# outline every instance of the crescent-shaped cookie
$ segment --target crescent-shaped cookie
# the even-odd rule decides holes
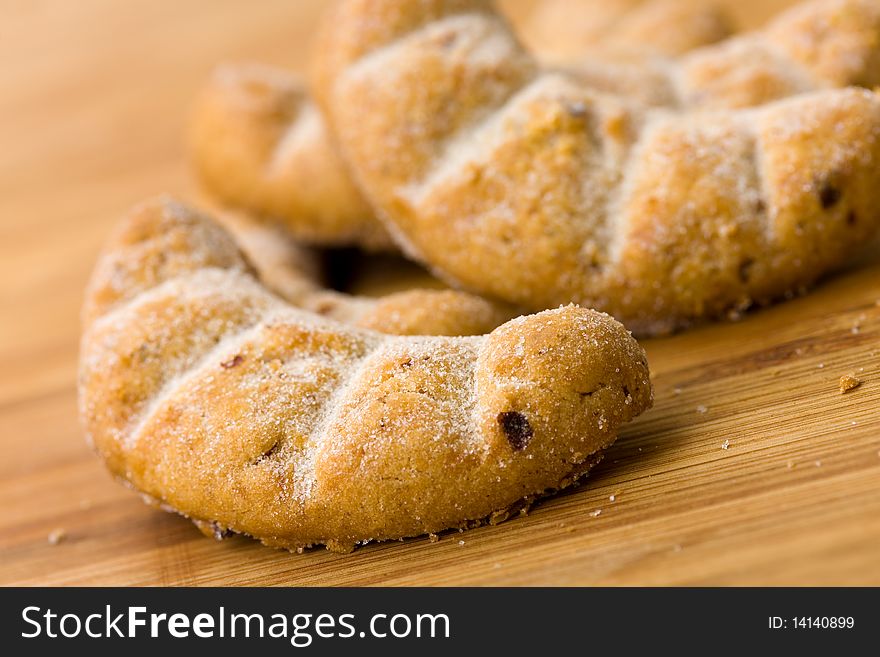
[[[486,518],[496,522],[520,502],[564,486],[586,471],[615,436],[618,427],[650,406],[652,393],[644,352],[621,325],[606,315],[572,306],[518,318],[481,337],[400,337],[353,328],[292,307],[262,286],[230,235],[217,225],[172,203],[153,204],[131,215],[117,231],[101,257],[87,291],[79,379],[81,417],[90,440],[115,475],[160,504],[188,516],[213,533],[241,532],[269,544],[293,549],[318,544],[344,552],[363,542],[424,534]]]
[[[256,216],[281,222],[299,242],[322,246],[358,245],[369,250],[394,250],[393,242],[354,183],[335,149],[322,116],[307,94],[306,86],[297,75],[284,69],[255,63],[217,66],[197,96],[190,116],[189,151],[193,167],[206,190],[224,204],[246,210]],[[725,36],[716,9],[679,7],[670,13],[661,10],[668,0],[651,0],[625,19],[618,15],[626,10],[622,4],[604,9],[599,18],[595,10],[604,3],[592,0],[575,8],[575,19],[566,25],[612,21],[612,13],[643,46],[664,42],[659,51],[681,51]],[[668,102],[667,85],[642,72],[656,68],[656,63],[641,54],[611,52],[604,58],[594,53],[595,62],[586,61],[574,67],[593,80],[651,103]],[[547,15],[540,23],[541,27],[562,19],[557,15],[552,19]],[[615,39],[607,38],[609,51]]]
[[[872,82],[878,74],[876,3],[859,0],[820,0],[792,10],[764,31],[695,52],[675,74],[676,96],[703,110],[652,109],[600,91],[577,76],[540,67],[488,3],[475,0],[345,0],[325,23],[315,75],[316,87],[338,141],[361,186],[412,255],[454,284],[534,309],[572,302],[608,311],[641,335],[671,331],[702,319],[727,316],[795,292],[845,260],[877,230],[880,189],[880,100],[871,90],[824,88]],[[799,91],[809,93],[738,111],[713,107]]]

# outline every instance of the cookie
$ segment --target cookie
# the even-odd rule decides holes
[[[268,220],[280,222],[297,241],[316,246],[359,246],[371,251],[396,251],[391,238],[355,185],[333,145],[320,112],[308,96],[304,82],[292,72],[273,66],[240,63],[220,66],[211,75],[197,97],[191,113],[189,136],[189,157],[204,188],[217,200]],[[630,93],[651,103],[668,103],[667,81],[643,72],[655,69],[657,62],[639,54],[613,52],[612,39],[607,39],[609,53],[603,55],[600,48],[594,48],[593,61],[585,60],[572,67],[597,84],[603,83],[621,93]],[[714,10],[703,8],[696,10],[677,9],[658,25],[642,30],[671,43],[678,42],[681,49],[721,35],[708,29]],[[632,26],[630,32],[659,15],[655,1],[650,1],[623,23]],[[576,20],[566,22],[570,25],[599,20],[594,13],[604,4],[593,0],[575,8]],[[639,41],[651,43],[645,34]],[[546,16],[541,25],[552,22]],[[624,11],[621,5],[614,12]]]
[[[255,64],[218,66],[199,94],[192,110],[189,133],[189,151],[193,166],[202,184],[214,198],[232,207],[240,208],[265,219],[280,222],[295,239],[307,244],[326,246],[358,245],[370,250],[391,249],[391,240],[353,183],[332,145],[322,117],[307,95],[304,85],[296,75],[283,69]]]
[[[676,0],[539,0],[523,18],[514,22],[525,44],[546,59],[569,61],[599,48],[611,50],[621,48],[626,50],[637,49],[667,55],[679,55],[696,48],[714,43],[730,35],[733,31],[731,18],[717,5],[702,2],[698,4]]]
[[[607,311],[644,336],[679,329],[701,320],[737,316],[743,309],[791,295],[850,257],[876,230],[880,164],[880,99],[868,89],[828,89],[845,84],[870,84],[877,75],[877,3],[860,0],[820,0],[790,11],[764,30],[689,54],[673,76],[680,106],[654,108],[592,87],[576,75],[543,67],[523,48],[490,4],[474,0],[386,1],[345,0],[328,19],[322,32],[314,85],[339,144],[361,186],[408,253],[453,284],[536,310],[571,302]],[[704,85],[696,73],[707,62],[720,59],[727,61]],[[797,92],[796,96],[745,109],[737,107]]]
[[[86,433],[112,473],[162,506],[188,516],[217,537],[229,532],[248,534],[270,545],[294,549],[319,544],[344,552],[359,543],[425,534],[483,519],[498,520],[524,500],[564,486],[588,470],[622,425],[649,407],[652,395],[645,353],[621,325],[607,315],[571,306],[515,319],[486,336],[457,338],[390,336],[345,325],[296,308],[264,288],[232,238],[217,225],[172,203],[151,204],[128,216],[107,245],[87,290],[79,377],[80,411]]]
[[[589,87],[649,105],[688,111],[752,107],[815,90],[853,86],[872,88],[880,84],[880,3],[875,0],[815,0],[797,6],[783,13],[763,29],[739,35],[710,46],[695,49],[673,58],[637,47],[615,53],[610,47],[581,57],[567,72]],[[685,6],[678,4],[679,11],[686,11]]]

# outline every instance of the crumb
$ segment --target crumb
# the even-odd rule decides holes
[[[730,446],[730,442],[729,440],[725,440],[721,445],[721,449],[724,450],[728,450],[729,446]]]
[[[795,465],[795,462],[791,460],[788,460],[786,464],[787,469],[792,470],[790,469],[794,469]]]
[[[698,405],[696,408],[696,412],[699,414],[704,414],[708,412],[708,408],[704,405]]]
[[[57,545],[66,538],[67,534],[66,530],[62,528],[56,528],[51,531],[48,535],[47,540],[50,545]]]
[[[677,396],[681,394],[682,393],[682,389],[679,387],[675,387],[673,390],[673,394]]]
[[[839,389],[841,394],[844,394],[860,386],[861,382],[854,374],[850,373],[841,376],[839,380]]]
[[[463,540],[459,540],[458,544],[460,545],[458,546],[463,546],[465,545],[465,541]]]
[[[301,546],[296,548],[296,553],[299,554],[304,554],[305,549]]]
[[[212,529],[213,536],[215,540],[220,541],[226,538],[231,535],[231,532],[227,529],[223,527],[217,522],[211,522],[210,525]]]
[[[866,319],[866,316],[862,313],[856,320],[854,324],[851,329],[852,334],[857,334],[861,331],[862,326]]]
[[[589,516],[594,518],[599,516],[602,513],[601,509],[596,509],[596,510],[589,512]]]
[[[817,366],[818,369],[823,369],[825,367],[824,363],[819,363]]]
[[[611,494],[609,497],[609,501],[611,502],[615,502],[616,498],[616,496],[615,494]]]
[[[438,535],[434,533],[430,533],[428,536],[429,540],[431,543],[435,543],[439,541],[439,537]]]
[[[816,467],[821,467],[822,463],[821,460],[816,460],[814,464],[815,464]]]

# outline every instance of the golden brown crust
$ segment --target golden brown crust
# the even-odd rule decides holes
[[[86,432],[112,472],[160,504],[185,514],[218,536],[229,530],[250,534],[268,544],[292,548],[318,544],[345,551],[360,542],[431,533],[474,520],[566,483],[592,461],[591,456],[613,441],[617,428],[650,406],[652,395],[644,353],[621,325],[606,315],[572,306],[512,320],[487,336],[464,338],[387,336],[346,326],[294,308],[261,286],[226,231],[199,216],[156,202],[131,215],[105,249],[88,292],[79,381],[81,415]]]
[[[715,46],[696,50],[681,58],[676,75],[683,106],[706,109],[753,106],[797,94],[816,90],[853,86],[872,88],[880,84],[880,3],[876,0],[814,0],[798,5],[779,16],[762,30],[729,39]]]
[[[196,100],[190,122],[189,150],[194,167],[206,189],[214,196],[228,205],[244,209],[258,217],[282,223],[296,239],[305,243],[330,246],[357,245],[374,250],[392,248],[388,235],[354,185],[331,143],[321,115],[308,97],[304,85],[295,75],[282,69],[256,64],[222,65],[215,70]]]
[[[666,105],[689,109],[726,109],[755,106],[808,91],[849,86],[875,87],[880,83],[880,6],[877,0],[814,0],[797,6],[782,14],[763,29],[731,38],[706,47],[666,53],[677,57],[664,57],[648,48],[618,46],[618,52],[609,44],[578,59],[566,60],[584,83],[597,89],[654,105]],[[684,4],[661,0],[644,8],[646,16],[635,22],[644,24],[644,36],[622,34],[622,43],[644,44],[650,32],[659,35],[671,33],[660,28],[663,21],[676,22],[681,15],[700,12]]]
[[[876,230],[880,164],[880,100],[868,90],[825,90],[828,86],[870,82],[877,74],[878,3],[864,0],[818,0],[778,18],[767,30],[687,55],[676,72],[676,92],[686,106],[707,108],[688,112],[653,109],[596,90],[576,76],[540,68],[487,3],[472,0],[378,1],[343,1],[323,29],[315,85],[354,173],[408,252],[453,283],[536,309],[573,301],[610,312],[641,334],[659,333],[736,312],[753,303],[766,303],[808,284],[844,259]],[[728,72],[704,87],[683,75],[725,52]],[[712,107],[747,104],[805,88],[821,90],[751,109],[734,111]],[[827,57],[814,59],[796,47],[807,34]],[[736,76],[737,62],[753,63]],[[822,24],[841,30],[820,32]]]
[[[714,4],[702,2],[698,4],[676,0],[539,0],[521,20],[515,20],[514,24],[527,46],[547,58],[568,61],[591,52],[597,48],[610,49],[618,48],[635,49],[673,56],[719,41],[732,33],[732,22],[725,12]]]
[[[297,241],[320,246],[358,245],[369,250],[394,250],[393,242],[351,179],[329,136],[322,117],[308,97],[304,83],[292,72],[267,65],[238,63],[222,65],[213,72],[196,99],[190,120],[189,149],[193,166],[207,192],[227,205],[245,210],[259,218],[282,223]],[[670,104],[667,81],[647,73],[654,64],[644,53],[614,52],[618,44],[632,37],[644,45],[656,44],[659,52],[678,52],[721,38],[721,22],[715,9],[664,7],[668,0],[652,0],[624,18],[624,6],[605,7],[602,19],[594,16],[597,8],[605,3],[591,1],[574,8],[578,21],[563,21],[549,9],[541,24],[547,28],[552,22],[581,25],[592,21],[606,22],[616,15],[619,38],[596,39],[594,46],[606,43],[605,56],[594,50],[592,59],[574,67],[593,82],[654,104]],[[587,40],[581,42],[578,52],[586,50]]]

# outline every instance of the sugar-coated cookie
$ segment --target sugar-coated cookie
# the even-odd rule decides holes
[[[572,302],[609,312],[642,335],[682,328],[702,319],[735,315],[752,304],[769,302],[799,290],[844,261],[877,230],[880,187],[880,98],[870,90],[839,86],[875,84],[880,76],[880,2],[865,0],[817,0],[791,10],[763,30],[687,54],[667,74],[674,103],[659,109],[603,89],[575,74],[544,67],[521,45],[490,3],[477,0],[343,0],[328,17],[318,44],[314,86],[340,147],[360,185],[407,253],[453,284],[536,310]]]
[[[229,234],[215,223],[170,202],[153,202],[132,213],[119,227],[100,258],[87,292],[79,376],[80,410],[86,433],[112,473],[162,506],[188,516],[210,533],[243,532],[271,545],[293,549],[319,544],[344,552],[365,541],[427,534],[486,518],[497,522],[524,500],[564,486],[588,470],[622,425],[650,406],[652,394],[644,351],[620,324],[605,314],[570,306],[512,320],[484,337],[421,337],[391,336],[356,328],[295,308],[265,288]]]

